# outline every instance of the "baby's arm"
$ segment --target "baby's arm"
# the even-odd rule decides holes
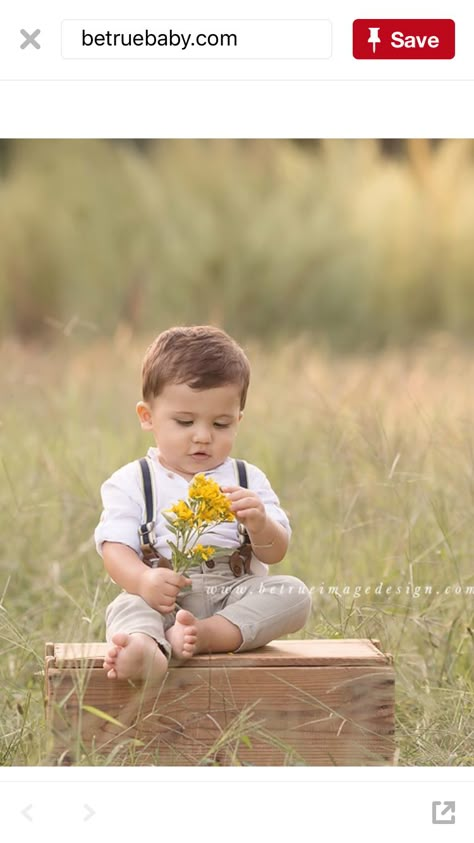
[[[168,613],[173,611],[175,607],[176,596],[181,588],[191,583],[189,579],[167,568],[150,568],[144,563],[133,549],[124,543],[104,541],[102,551],[105,568],[114,581],[129,593],[139,595],[153,608],[162,613]]]
[[[227,495],[231,503],[231,508],[238,521],[244,525],[248,533],[252,546],[252,550],[257,558],[264,563],[271,565],[280,562],[284,557],[288,549],[289,539],[288,533],[283,526],[271,518],[266,512],[265,506],[259,495],[254,491],[243,487],[229,486],[222,487],[222,491]]]
[[[268,516],[266,516],[265,526],[259,531],[254,531],[248,528],[247,529],[252,546],[252,551],[259,560],[266,564],[271,565],[280,562],[284,557],[288,549],[289,540],[288,533],[282,525],[273,520]]]

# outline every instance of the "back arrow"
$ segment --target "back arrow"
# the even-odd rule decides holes
[[[21,813],[29,822],[33,822],[33,820],[29,813],[32,808],[32,804],[28,804],[21,812]]]
[[[95,812],[89,805],[85,804],[84,805],[85,810],[86,808],[87,814],[84,818],[84,822],[88,821],[95,813]]]

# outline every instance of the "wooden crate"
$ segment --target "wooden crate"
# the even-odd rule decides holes
[[[107,679],[102,665],[106,644],[46,644],[46,709],[53,740],[54,763],[71,763],[80,758],[83,762],[176,765],[385,765],[394,763],[394,671],[391,657],[380,651],[375,641],[351,640],[276,640],[258,650],[236,654],[199,655],[182,664],[172,663],[162,686]]]

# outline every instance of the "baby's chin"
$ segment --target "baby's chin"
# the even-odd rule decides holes
[[[218,468],[220,466],[225,462],[229,455],[227,454],[218,456],[214,455],[209,455],[191,454],[186,461],[188,467],[184,470],[190,470],[198,473],[206,471],[211,471]]]

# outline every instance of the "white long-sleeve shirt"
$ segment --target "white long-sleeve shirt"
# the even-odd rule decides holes
[[[136,460],[119,468],[101,487],[103,511],[94,535],[98,553],[102,556],[102,545],[104,541],[124,543],[141,556],[138,528],[147,520],[140,463]],[[186,500],[192,480],[188,480],[163,466],[158,459],[158,448],[150,447],[147,454],[153,472],[152,479],[154,484],[156,504],[155,522],[156,548],[165,558],[171,558],[171,552],[167,541],[176,539],[162,513],[180,500]],[[264,504],[267,515],[286,529],[290,539],[291,529],[288,518],[264,473],[257,467],[246,461],[248,488],[256,492]],[[204,533],[200,540],[202,544],[228,548],[233,550],[241,545],[242,538],[238,531],[238,521],[220,523],[214,530]],[[216,480],[220,486],[239,485],[236,461],[229,457],[213,470],[201,472]],[[250,567],[251,573],[262,576],[268,572],[268,567],[252,554]]]

